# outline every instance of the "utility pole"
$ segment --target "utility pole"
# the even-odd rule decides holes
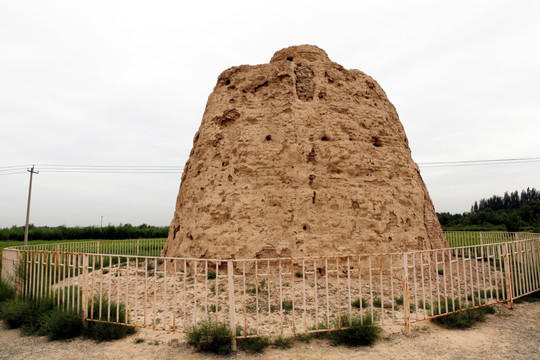
[[[30,172],[30,180],[29,189],[28,200],[27,209],[26,222],[24,238],[24,246],[28,246],[28,237],[29,217],[30,211],[31,195],[32,185],[33,175],[34,173],[39,174],[39,172],[38,171],[34,171],[34,164],[31,169],[27,169],[28,172]]]

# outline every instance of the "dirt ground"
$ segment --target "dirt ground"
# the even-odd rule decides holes
[[[310,343],[296,342],[291,349],[285,350],[269,348],[261,355],[254,355],[239,353],[224,357],[196,353],[184,343],[184,339],[181,335],[149,330],[142,330],[128,338],[112,342],[100,343],[81,338],[64,342],[49,342],[43,337],[21,337],[18,330],[8,330],[1,326],[0,331],[0,359],[63,359],[83,360],[102,359],[129,360],[146,359],[211,359],[222,358],[245,359],[356,359],[364,358],[377,359],[477,359],[481,358],[498,359],[540,359],[540,302],[516,304],[514,310],[508,310],[506,305],[496,306],[498,313],[489,316],[486,322],[478,324],[467,330],[450,330],[442,328],[429,321],[424,321],[413,325],[412,336],[408,337],[401,333],[399,328],[386,329],[382,339],[373,346],[364,348],[333,347],[323,340],[314,340]],[[143,342],[137,343],[135,339],[143,339]]]

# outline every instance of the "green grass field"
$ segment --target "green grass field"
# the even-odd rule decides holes
[[[85,239],[83,240],[74,240],[52,241],[29,241],[27,245],[54,244],[62,244],[82,242],[100,241],[103,244],[101,248],[102,253],[108,253],[107,249],[108,250],[115,241],[121,241],[125,246],[122,247],[121,252],[123,254],[134,253],[133,249],[129,249],[130,247],[134,247],[137,239],[126,239],[133,241],[117,240],[105,240]],[[151,246],[141,244],[139,255],[144,256],[158,256],[161,249],[155,247],[155,245]],[[20,246],[24,245],[24,241],[0,241],[0,269],[1,269],[3,249],[8,247],[15,246]],[[141,242],[150,241],[154,239],[141,239]],[[160,240],[165,241],[165,239],[157,239]]]

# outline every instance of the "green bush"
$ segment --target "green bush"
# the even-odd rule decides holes
[[[306,343],[310,343],[312,338],[311,334],[305,333],[299,333],[295,335],[295,340],[297,340]]]
[[[280,336],[276,338],[273,343],[275,347],[282,349],[287,349],[291,348],[294,341],[294,338],[292,337],[284,337]]]
[[[249,353],[263,353],[266,348],[271,344],[270,340],[266,337],[262,336],[260,337],[256,337],[238,338],[237,341],[238,348]]]
[[[216,279],[216,272],[212,270],[209,270],[207,274],[207,278],[208,280],[215,279]]]
[[[230,328],[224,323],[216,323],[210,320],[206,320],[192,326],[188,329],[187,340],[187,345],[195,347],[198,351],[205,352],[209,352],[221,355],[226,355],[232,352],[232,334]]]
[[[540,302],[540,291],[536,291],[528,295],[515,300],[514,299],[514,303],[533,302]]]
[[[83,328],[83,321],[81,315],[69,310],[65,311],[58,309],[54,309],[40,316],[39,321],[39,335],[46,335],[49,340],[60,340],[78,337],[82,334]]]
[[[4,321],[6,327],[14,329],[20,327],[22,335],[31,335],[36,333],[40,330],[39,317],[53,309],[55,307],[51,299],[42,299],[39,301],[35,301],[27,299],[12,299],[3,303],[0,315],[0,319]]]
[[[351,304],[353,307],[358,308],[362,307],[363,309],[367,308],[368,304],[366,300],[363,297],[362,299],[358,298],[359,299],[354,300]],[[361,305],[363,306],[360,306]]]
[[[433,319],[433,321],[447,328],[452,328],[464,329],[469,328],[477,322],[485,321],[486,314],[491,314],[495,313],[495,308],[492,306],[486,306],[481,308],[471,309],[439,317]],[[442,298],[440,308],[437,302],[434,305],[434,314],[441,314],[453,310],[451,309],[452,299],[450,298],[446,299]],[[454,299],[455,304],[458,304],[458,299]]]
[[[292,310],[293,308],[293,304],[292,300],[283,300],[282,303],[282,309],[286,311]]]
[[[1,280],[0,281],[0,303],[15,298],[15,290],[8,284]]]
[[[20,300],[12,299],[7,301],[2,304],[2,310],[0,314],[0,319],[4,321],[6,327],[11,329],[20,328],[31,315],[33,311],[34,307],[33,303],[27,300]]]
[[[49,312],[55,308],[55,305],[52,299],[48,298],[43,298],[36,301],[31,300],[27,300],[30,305],[30,312],[26,316],[22,324],[21,329],[21,335],[33,335],[39,333],[40,329],[40,324],[39,319],[41,315]]]
[[[88,321],[82,335],[97,341],[108,341],[122,338],[129,334],[133,334],[137,331],[134,327],[122,325],[130,320],[126,318],[125,304],[121,303],[118,304],[112,300],[110,303],[110,322],[117,322],[117,311],[118,313],[118,321],[120,324],[116,324],[92,321]],[[101,300],[101,315],[99,311],[100,303],[99,297],[95,297],[93,303],[93,316],[95,320],[107,321],[109,304],[107,298],[104,296]],[[89,314],[91,313],[92,309],[91,303],[89,306]]]
[[[379,337],[381,330],[381,328],[374,324],[370,314],[367,314],[362,317],[358,316],[348,317],[350,316],[346,314],[341,317],[341,322],[342,326],[352,326],[348,329],[330,332],[328,337],[332,345],[363,346],[372,345]],[[338,325],[336,320],[333,327],[337,327]]]

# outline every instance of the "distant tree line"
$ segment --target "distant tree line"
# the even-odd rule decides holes
[[[477,230],[488,231],[493,230],[514,232],[515,231],[531,231],[540,233],[540,193],[534,188],[528,188],[520,193],[516,191],[509,193],[507,192],[502,196],[495,195],[489,198],[476,201],[471,207],[471,211],[461,214],[437,213],[440,222],[444,230],[469,230],[473,231]]]
[[[64,226],[50,227],[46,226],[40,227],[29,225],[29,240],[67,240],[90,239],[126,239],[149,238],[165,238],[168,234],[168,227],[157,227],[144,224],[137,226],[133,226],[130,224],[121,224],[117,226],[110,225],[103,227],[90,226],[84,227],[68,227]],[[0,229],[0,241],[20,241],[24,240],[24,227],[20,226],[12,226],[14,227]]]

